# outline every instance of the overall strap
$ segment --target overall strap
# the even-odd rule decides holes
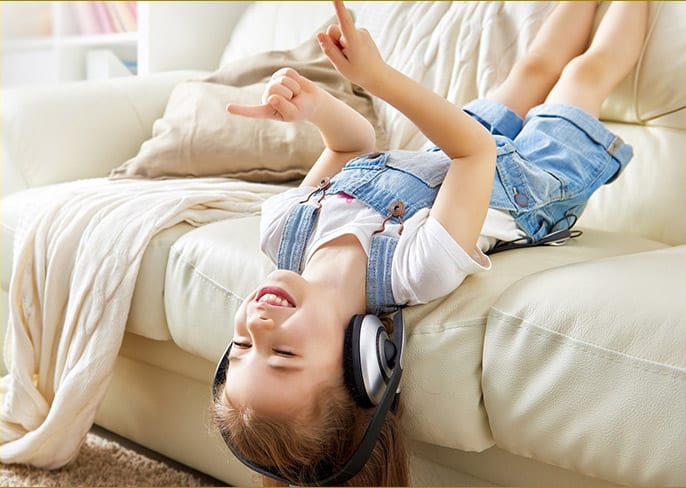
[[[372,239],[368,262],[366,278],[366,290],[367,312],[377,314],[385,313],[397,310],[398,306],[395,303],[392,291],[392,268],[393,258],[398,241],[398,237],[380,234],[375,234]]]
[[[284,228],[279,247],[277,259],[277,268],[302,273],[305,248],[310,238],[319,213],[319,208],[312,205],[300,204],[294,206],[289,213]]]

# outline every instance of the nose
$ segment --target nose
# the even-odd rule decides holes
[[[251,336],[258,337],[274,329],[275,327],[275,323],[273,319],[267,315],[258,310],[256,310],[247,317],[246,325]]]

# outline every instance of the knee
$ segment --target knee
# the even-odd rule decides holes
[[[576,84],[583,86],[598,86],[603,85],[607,76],[607,71],[610,64],[605,53],[589,51],[571,60],[564,69],[562,73],[562,77]]]
[[[518,68],[523,76],[528,79],[533,79],[555,81],[559,76],[564,66],[553,56],[543,53],[533,51],[526,54],[518,63]]]

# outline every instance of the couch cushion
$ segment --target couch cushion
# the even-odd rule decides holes
[[[275,267],[261,252],[259,246],[259,217],[247,217],[213,223],[197,229],[175,243],[170,252],[166,278],[165,303],[167,318],[173,340],[183,349],[212,361],[217,361],[233,334],[233,317],[243,298],[257,287],[261,279]]]
[[[609,185],[603,185],[591,198],[578,224],[582,226],[637,235],[674,245],[686,243],[686,198],[685,187],[686,177],[686,136],[683,131],[671,128],[611,123],[607,123],[608,128],[634,147],[634,157],[619,177]]]
[[[159,233],[152,239],[143,256],[133,295],[131,308],[127,324],[127,331],[155,340],[167,340],[171,338],[167,328],[163,301],[164,289],[164,275],[170,247],[177,238],[192,228],[190,224],[182,223]],[[1,237],[3,262],[2,271],[2,290],[9,290],[9,286],[12,268],[13,244],[15,234],[23,211],[30,207],[29,202],[36,203],[44,192],[41,186],[12,194],[2,199]]]
[[[406,374],[403,379],[406,410],[405,422],[410,435],[415,439],[448,447],[480,451],[494,444],[481,398],[481,360],[484,330],[489,308],[507,287],[522,277],[544,269],[595,258],[662,248],[663,244],[639,238],[628,238],[598,231],[590,231],[562,247],[518,250],[493,256],[493,270],[469,277],[459,289],[445,298],[405,310],[408,329]],[[168,324],[173,340],[183,349],[212,361],[219,358],[232,334],[232,319],[241,302],[274,266],[259,250],[258,240],[259,218],[251,217],[213,223],[185,234],[172,246],[166,277],[165,301]]]
[[[486,329],[483,360],[483,381],[484,401],[496,443],[508,451],[621,484],[684,485],[684,246],[662,250],[577,264],[530,275],[509,288],[492,308]]]

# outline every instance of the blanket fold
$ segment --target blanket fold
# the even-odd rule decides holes
[[[124,180],[92,179],[57,185],[47,188],[25,213],[16,234],[9,294],[9,320],[4,352],[9,373],[0,380],[2,403],[0,414],[0,461],[4,463],[23,463],[50,469],[61,467],[75,458],[94,420],[96,411],[107,390],[124,333],[136,279],[143,254],[149,242],[158,232],[184,221],[196,225],[233,217],[258,214],[262,201],[285,188],[218,178],[169,180]]]

